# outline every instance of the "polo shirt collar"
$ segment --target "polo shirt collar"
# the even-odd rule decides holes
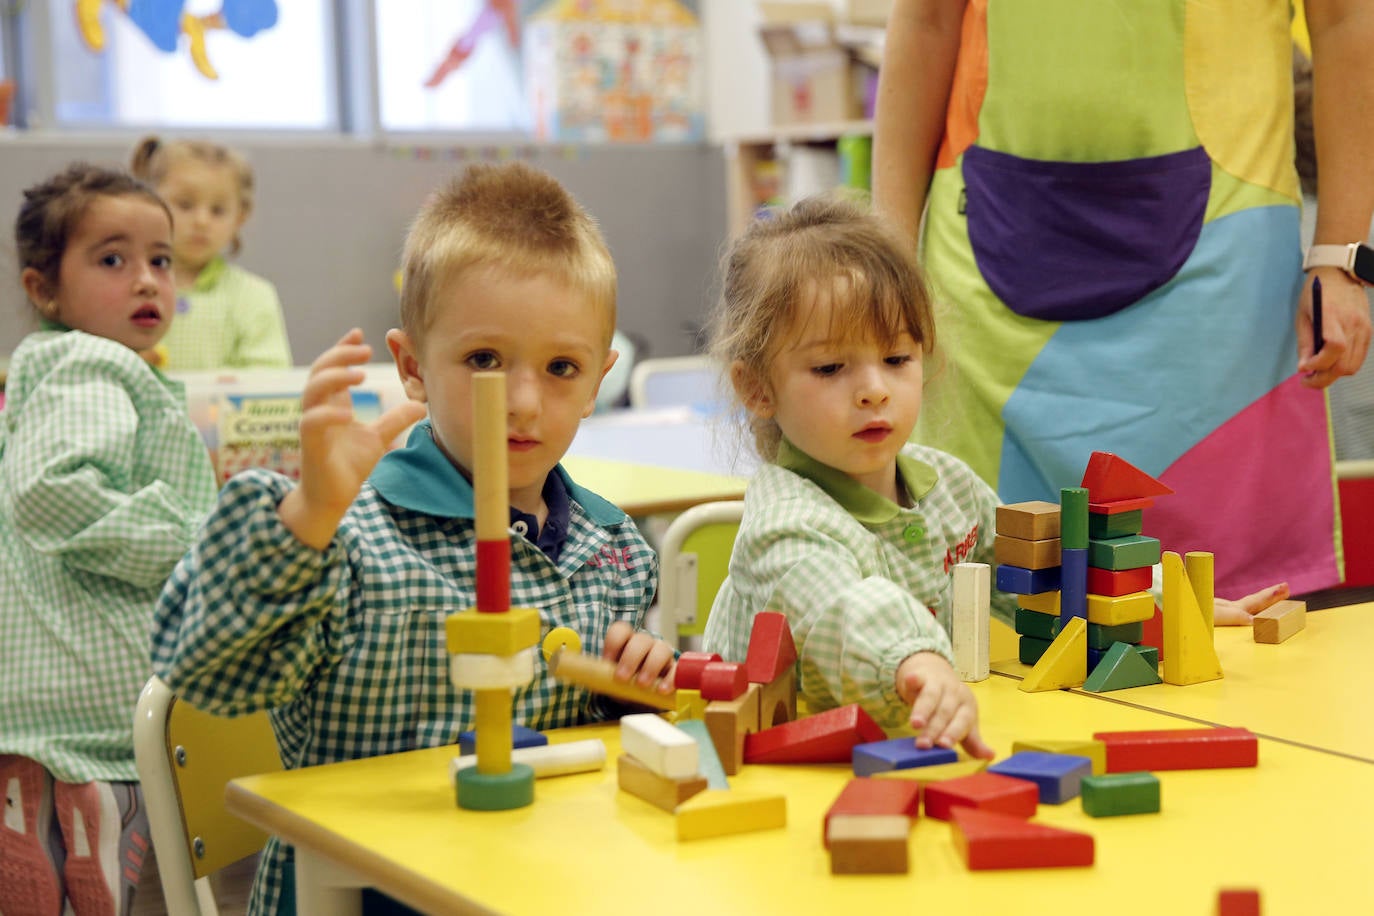
[[[430,421],[424,420],[413,429],[405,446],[387,453],[378,463],[369,478],[374,488],[391,504],[436,517],[473,519],[475,515],[473,486],[439,448],[432,435]],[[560,464],[552,472],[558,475],[570,499],[578,503],[593,522],[603,528],[618,524],[626,518],[625,513],[604,499],[574,483]]]
[[[899,505],[856,481],[848,475],[807,455],[784,438],[780,442],[776,464],[816,484],[858,521],[867,524],[880,524],[893,520],[902,510]],[[936,468],[900,452],[896,459],[898,473],[913,503],[918,503],[935,485],[938,479]]]
[[[228,266],[223,256],[215,256],[202,269],[191,286],[191,291],[200,292],[213,288],[222,278]]]

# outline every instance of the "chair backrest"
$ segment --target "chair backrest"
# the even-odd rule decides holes
[[[705,355],[643,359],[634,365],[630,379],[630,406],[636,408],[711,405],[719,400],[720,373],[716,361]]]
[[[207,876],[262,849],[267,835],[227,812],[224,806],[225,785],[233,778],[283,769],[266,712],[232,718],[213,716],[177,699],[165,683],[153,675],[140,695],[134,722],[135,755],[167,909],[171,916],[212,914],[217,912]]]
[[[661,573],[659,594],[660,624],[664,639],[676,648],[683,636],[698,636],[702,634],[715,596],[728,573],[728,564],[743,513],[743,501],[734,500],[700,504],[685,511],[673,520],[664,534],[660,549]]]

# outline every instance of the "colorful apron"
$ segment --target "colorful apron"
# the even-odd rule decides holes
[[[1290,12],[1286,0],[970,0],[924,235],[924,259],[940,302],[936,345],[917,439],[963,457],[1009,501],[1058,498],[1058,488],[1078,484],[1092,450],[1113,451],[1176,490],[1145,513],[1145,529],[1171,550],[1214,551],[1217,594],[1232,599],[1285,579],[1296,593],[1332,586],[1341,578],[1330,433],[1325,394],[1299,385],[1293,317],[1301,283],[1298,183],[1293,165]]]

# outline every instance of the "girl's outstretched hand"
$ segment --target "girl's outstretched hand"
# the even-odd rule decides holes
[[[960,743],[971,757],[991,760],[996,754],[979,733],[977,704],[972,692],[945,658],[934,652],[918,652],[903,660],[896,671],[898,695],[911,706],[910,725],[917,733],[916,744],[918,748],[944,747],[952,748]]]
[[[1254,615],[1289,597],[1289,588],[1287,582],[1282,582],[1234,601],[1218,597],[1214,597],[1214,624],[1224,626],[1232,625],[1243,626],[1252,626]]]

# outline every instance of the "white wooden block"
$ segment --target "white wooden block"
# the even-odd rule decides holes
[[[673,779],[679,779],[697,775],[699,767],[699,747],[694,737],[652,712],[624,716],[620,719],[622,750],[658,774]]]
[[[991,572],[988,564],[974,563],[959,563],[953,569],[951,632],[955,669],[963,681],[982,681],[990,676],[990,592]]]
[[[450,655],[450,679],[455,688],[475,690],[496,689],[512,689],[529,683],[534,677],[534,648],[529,648],[508,656],[473,653],[458,653]]]
[[[588,739],[579,741],[511,749],[511,759],[513,763],[523,763],[531,766],[537,778],[593,771],[603,768],[607,757],[606,747],[602,739]],[[456,776],[457,771],[476,765],[477,755],[465,755],[452,758],[450,767],[451,775]]]

